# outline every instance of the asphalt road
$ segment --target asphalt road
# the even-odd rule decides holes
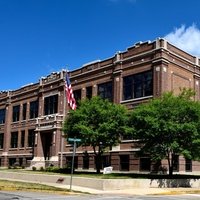
[[[200,195],[195,194],[191,195],[165,195],[161,196],[157,195],[153,196],[151,195],[147,195],[143,196],[143,195],[138,196],[132,195],[87,195],[83,194],[79,195],[56,195],[40,193],[22,192],[5,192],[1,191],[0,194],[0,200],[198,200],[200,199]]]

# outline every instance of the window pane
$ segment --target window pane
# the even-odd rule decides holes
[[[9,158],[9,166],[14,166],[14,165],[16,162],[16,158]]]
[[[4,133],[0,133],[0,149],[3,149],[4,137]]]
[[[28,133],[28,147],[34,147],[35,139],[35,134],[34,130],[29,130]]]
[[[140,158],[140,171],[150,171],[151,166],[151,162],[150,158]]]
[[[129,171],[129,155],[120,155],[120,170],[123,171]]]
[[[185,159],[185,169],[186,171],[190,171],[191,173],[192,169],[192,160],[190,159]]]
[[[5,119],[6,109],[0,109],[0,124],[4,124],[5,123]]]
[[[19,121],[20,111],[20,105],[16,105],[18,106],[13,106],[13,117],[12,115],[13,119],[13,122]]]
[[[153,94],[153,84],[152,77],[153,79],[152,75],[152,71],[150,71],[145,74],[145,79],[144,88],[145,94],[143,95],[148,96]]]
[[[44,111],[45,115],[54,114],[58,112],[58,95],[54,95],[52,96],[46,97],[44,101]]]
[[[112,82],[106,82],[108,83],[99,84],[98,87],[98,96],[99,96],[104,99],[108,99],[108,100],[112,101],[113,97],[113,89]]]
[[[89,157],[90,156],[87,155],[83,156],[83,169],[89,169]]]
[[[142,74],[138,74],[134,76],[134,98],[137,98],[145,96],[143,94],[143,89],[144,83],[143,85],[144,80],[144,76],[143,78]]]
[[[39,100],[31,102],[30,103],[30,119],[35,118],[39,117],[38,116],[38,103],[39,105],[38,101]]]
[[[21,131],[21,143],[20,147],[24,147],[25,141],[25,131]]]
[[[175,171],[179,171],[179,155],[173,155],[173,170]]]
[[[74,93],[73,91],[74,97],[77,103],[80,99],[81,101],[81,89],[77,90],[75,90]]]
[[[123,100],[127,100],[137,98],[153,95],[153,80],[152,71],[148,71],[142,73],[136,74],[129,76],[123,78]]]
[[[27,103],[23,104],[23,120],[26,120],[26,114],[27,108],[27,104],[25,104]]]
[[[86,98],[91,99],[92,97],[92,86],[88,87],[86,87]]]
[[[102,156],[102,163],[103,167],[102,165],[103,169],[105,167],[109,167],[111,165],[110,162],[110,156],[104,156],[106,155]]]
[[[18,146],[18,132],[12,132],[11,135],[11,146],[10,144],[11,148],[17,148]]]

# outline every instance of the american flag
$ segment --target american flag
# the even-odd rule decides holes
[[[76,100],[75,100],[73,92],[70,81],[68,74],[67,72],[66,77],[66,84],[65,88],[66,92],[67,101],[71,109],[74,110],[76,109]]]

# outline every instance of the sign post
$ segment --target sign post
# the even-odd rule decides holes
[[[68,138],[68,142],[73,142],[73,154],[72,158],[71,171],[70,186],[70,192],[72,189],[72,180],[74,168],[74,161],[76,150],[76,144],[77,142],[81,142],[81,139],[73,138]]]

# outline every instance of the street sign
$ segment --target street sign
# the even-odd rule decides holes
[[[81,139],[75,138],[68,138],[68,141],[71,142],[81,142]]]
[[[70,192],[72,189],[72,179],[74,168],[74,159],[76,152],[76,142],[81,142],[81,139],[75,138],[68,138],[68,142],[73,142],[73,151],[72,160],[71,171],[70,186]]]

